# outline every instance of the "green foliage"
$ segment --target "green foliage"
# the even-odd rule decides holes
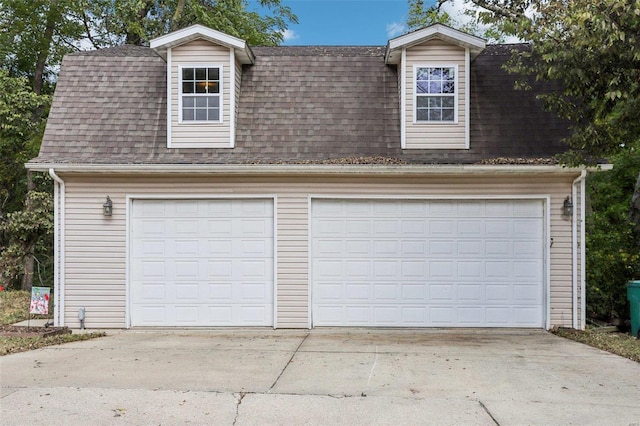
[[[587,217],[586,257],[587,267],[587,310],[589,316],[604,319],[618,317],[627,318],[629,313],[625,283],[640,276],[640,247],[633,232],[633,224],[629,219],[629,206],[635,183],[640,170],[640,143],[633,147],[628,147],[612,159],[615,165],[613,170],[590,175],[588,182],[591,212]]]
[[[0,69],[0,219],[4,211],[14,211],[22,206],[26,190],[24,163],[37,155],[45,122],[43,118],[35,115],[35,111],[48,109],[50,97],[46,95],[37,95],[31,90],[28,80],[24,77],[10,77],[5,69]]]
[[[481,13],[478,9],[470,7],[455,15],[451,15],[446,9],[447,4],[452,2],[449,0],[438,0],[428,3],[432,4],[426,8],[423,0],[409,0],[409,10],[407,24],[410,30],[417,30],[438,23],[457,29],[466,33],[475,35],[483,38],[491,42],[500,42],[504,40],[505,34],[496,25],[487,25],[480,19]]]
[[[78,2],[71,0],[58,0],[54,1],[36,0],[5,0],[0,3],[0,60],[1,68],[9,71],[10,75],[24,77],[33,83],[39,63],[42,68],[41,80],[50,84],[45,91],[51,93],[53,88],[51,84],[55,79],[56,72],[64,54],[78,49],[84,28],[81,21],[74,18],[77,14]]]
[[[51,243],[45,238],[53,236],[53,200],[50,192],[43,192],[31,191],[27,195],[24,209],[9,213],[0,222],[0,233],[2,237],[3,244],[0,248],[0,282],[5,287],[9,287],[23,272],[23,260],[26,255],[34,252],[47,253],[51,247]]]
[[[83,19],[91,30],[88,34],[90,40],[96,48],[126,43],[140,45],[147,44],[151,39],[175,30],[198,23],[206,26],[246,40],[251,45],[276,45],[281,43],[288,23],[297,23],[297,18],[287,6],[283,6],[280,0],[259,0],[260,11],[250,11],[246,0],[129,0],[122,1],[106,0],[84,1]]]

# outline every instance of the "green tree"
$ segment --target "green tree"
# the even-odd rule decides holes
[[[0,232],[3,237],[4,244],[0,248],[0,285],[8,287],[22,276],[29,273],[25,268],[25,259],[28,257],[35,260],[39,266],[43,263],[37,259],[39,254],[50,257],[52,246],[47,242],[53,234],[53,200],[50,192],[30,191],[27,195],[25,202],[30,207],[9,213],[0,222]],[[39,276],[42,277],[42,271],[38,266]],[[23,286],[23,290],[30,290],[31,282],[28,289]],[[52,263],[48,260],[47,264]]]
[[[10,77],[7,70],[0,69],[0,246],[0,271],[2,271],[2,281],[5,286],[17,278],[16,272],[26,271],[22,285],[23,289],[31,289],[33,261],[39,261],[34,257],[39,238],[48,234],[41,232],[20,234],[27,229],[24,226],[26,219],[42,221],[39,226],[46,227],[53,221],[52,214],[45,214],[40,210],[32,210],[36,205],[29,197],[27,203],[23,202],[28,186],[23,164],[37,154],[44,125],[43,113],[47,111],[50,100],[49,96],[35,93],[26,77]],[[32,189],[51,190],[47,183],[39,184],[42,180],[30,181]]]
[[[493,25],[486,25],[478,17],[479,10],[470,8],[452,15],[447,9],[447,6],[453,3],[449,0],[442,0],[428,1],[429,5],[425,5],[425,0],[409,0],[409,9],[407,21],[407,25],[410,30],[415,30],[429,26],[438,23],[443,24],[461,31],[481,37],[491,42],[502,42],[506,35],[497,27]]]
[[[79,17],[87,29],[87,39],[97,48],[125,43],[139,45],[147,44],[150,39],[187,26],[198,23],[206,26],[246,40],[251,45],[277,45],[283,41],[284,33],[289,23],[297,23],[297,18],[287,6],[282,5],[280,0],[259,0],[260,12],[250,10],[247,0],[94,0],[82,2],[84,6]]]
[[[51,1],[37,0],[5,0],[0,3],[0,59],[1,67],[9,72],[9,76],[26,77],[31,81],[32,90],[36,93],[52,92],[52,85],[55,80],[55,75],[64,54],[79,49],[84,28],[73,17],[74,10],[78,3],[70,0],[55,0]]]
[[[587,183],[590,211],[587,217],[587,230],[586,241],[588,250],[587,255],[587,307],[589,316],[605,320],[612,318],[625,317],[628,312],[624,282],[640,277],[640,252],[637,245],[632,224],[628,219],[629,206],[637,177],[640,172],[640,143],[636,143],[635,146],[627,147],[613,157],[614,169],[603,173],[590,173]]]

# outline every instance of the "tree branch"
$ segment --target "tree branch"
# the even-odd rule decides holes
[[[511,19],[519,19],[525,17],[524,13],[514,11],[506,7],[503,7],[490,3],[486,0],[471,0],[475,5],[481,7],[490,11],[500,16]]]

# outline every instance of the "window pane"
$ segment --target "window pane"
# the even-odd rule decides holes
[[[207,119],[207,110],[205,109],[196,109],[196,121],[206,121]]]
[[[445,121],[454,121],[454,110],[452,109],[443,109],[442,112],[442,120]]]
[[[208,80],[219,80],[219,69],[217,68],[208,68]]]
[[[444,82],[442,86],[442,92],[440,93],[447,93],[452,94],[455,92],[454,87],[454,82],[452,81],[446,81],[448,82]]]
[[[196,107],[201,108],[206,108],[207,106],[207,98],[205,97],[198,97],[195,99],[195,103]]]
[[[433,82],[433,81],[429,83],[429,92],[427,93],[438,94],[442,93],[442,83],[440,82]]]
[[[417,121],[427,121],[429,120],[428,111],[427,109],[418,109],[417,112]]]
[[[208,120],[213,121],[219,121],[219,109],[217,108],[211,108],[209,109],[208,110]]]
[[[453,96],[452,96],[441,97],[442,101],[442,106],[446,108],[453,108],[455,99]]]
[[[206,82],[196,82],[195,85],[195,93],[206,93]]]
[[[193,109],[183,108],[183,121],[193,121],[194,119],[194,111]]]
[[[208,92],[209,93],[219,93],[219,83],[217,82],[208,82],[207,86]]]
[[[416,72],[417,78],[417,80],[428,80],[429,72],[429,68],[418,68]]]
[[[418,96],[416,99],[417,106],[418,108],[423,107],[428,107],[429,105],[429,99],[431,98],[424,96]]]
[[[429,79],[432,80],[441,80],[442,78],[442,68],[431,68],[430,71]]]
[[[429,86],[428,88],[429,83],[427,82],[417,82],[417,93],[429,93]]]
[[[194,78],[194,69],[192,68],[183,68],[182,71],[182,79],[185,80],[193,80]]]
[[[208,99],[208,107],[211,108],[218,108],[220,100],[218,96],[209,96]]]
[[[433,108],[440,108],[442,105],[442,98],[440,97],[429,97],[428,107]]]
[[[429,120],[432,121],[441,121],[442,119],[442,111],[438,109],[431,109],[433,110],[429,110]]]
[[[194,93],[194,83],[190,82],[183,82],[182,85],[182,93]]]
[[[185,96],[184,98],[183,96],[183,107],[193,107],[194,105],[194,97],[188,96],[190,97]]]
[[[202,81],[206,80],[206,68],[196,68],[195,70],[195,74],[196,80],[200,80]]]

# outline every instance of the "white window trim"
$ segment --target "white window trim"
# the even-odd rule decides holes
[[[178,83],[177,87],[178,105],[178,124],[197,125],[223,124],[223,116],[224,84],[223,85],[224,77],[224,73],[223,64],[200,63],[196,64],[182,64],[178,66]],[[220,77],[219,86],[219,120],[215,121],[200,121],[194,120],[184,121],[182,115],[182,101],[183,97],[182,88],[182,70],[185,68],[218,68]]]
[[[412,108],[413,120],[413,125],[425,125],[429,126],[433,125],[437,126],[446,125],[457,125],[459,121],[459,69],[458,64],[450,63],[427,63],[425,64],[414,64],[412,77],[413,104]],[[417,99],[418,95],[417,90],[417,72],[418,68],[453,68],[455,73],[454,82],[454,121],[419,121],[417,118]]]

